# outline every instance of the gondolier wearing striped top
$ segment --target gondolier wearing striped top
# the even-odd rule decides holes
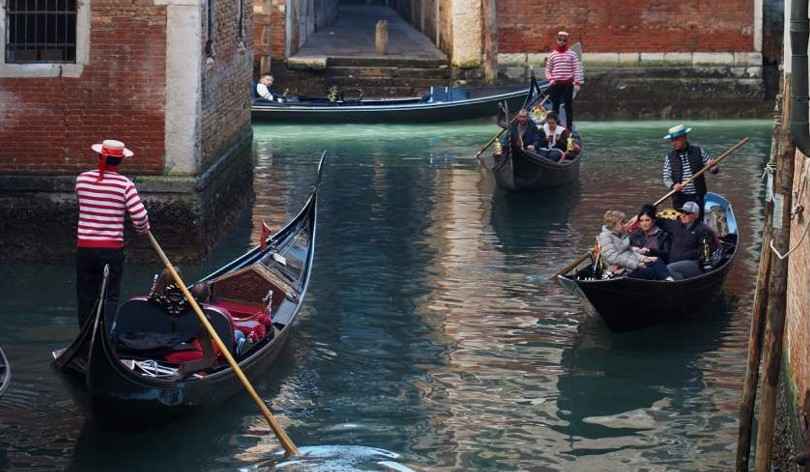
[[[665,157],[663,171],[663,183],[667,188],[676,190],[672,197],[673,208],[679,209],[688,201],[693,201],[699,206],[699,221],[703,222],[704,212],[704,201],[707,190],[705,174],[701,175],[686,185],[682,184],[707,165],[713,166],[709,171],[716,174],[719,170],[714,161],[702,147],[689,143],[687,137],[692,128],[686,128],[682,123],[668,129],[668,134],[663,138],[671,141],[672,149]]]
[[[555,50],[548,56],[545,67],[545,76],[550,84],[549,92],[554,112],[559,115],[561,103],[565,105],[566,128],[573,131],[573,99],[575,90],[579,91],[584,81],[584,75],[581,61],[575,52],[568,48],[568,42],[569,34],[564,31],[559,31],[556,38],[557,44]]]
[[[128,213],[136,230],[140,233],[146,233],[150,227],[147,213],[131,180],[117,172],[123,159],[132,157],[134,153],[118,140],[106,140],[90,147],[98,154],[98,169],[81,173],[76,180],[75,190],[78,200],[79,212],[77,232],[77,282],[78,316],[80,327],[91,315],[102,283],[104,266],[108,264],[110,272],[105,301],[105,319],[110,322],[117,306],[123,269],[124,251],[124,219]]]

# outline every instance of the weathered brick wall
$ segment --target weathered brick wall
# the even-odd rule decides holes
[[[810,186],[805,183],[810,170],[810,164],[801,153],[797,152],[794,177],[794,196],[799,191],[802,197],[792,205],[801,204],[805,209],[800,218],[795,219],[791,227],[791,247],[798,247],[789,257],[788,300],[785,333],[785,352],[789,369],[788,376],[793,392],[799,397],[794,399],[801,414],[810,415],[810,411],[805,409],[810,399],[810,351],[810,280],[810,273],[807,269],[810,265],[810,240],[806,239],[799,244],[800,240],[810,221]]]
[[[572,33],[572,41],[581,41],[586,52],[715,52],[754,51],[753,0],[724,0],[721,4],[700,0],[588,0],[564,3],[550,0],[498,0],[497,5],[499,53],[522,53],[545,52],[551,50],[555,33],[562,28]]]
[[[90,59],[80,78],[0,78],[0,173],[41,174],[71,174],[95,165],[95,158],[88,146],[105,138],[117,138],[126,142],[137,155],[122,166],[125,173],[160,174],[164,167],[164,134],[166,15],[164,7],[156,7],[151,0],[135,0],[128,2],[113,0],[93,0],[91,7]]]
[[[271,0],[254,0],[253,12],[254,42],[254,69],[256,74],[261,74],[270,70],[269,58],[272,56],[272,34],[274,30],[272,26],[272,19],[273,5]]]
[[[203,172],[221,156],[229,146],[241,137],[245,128],[250,126],[250,90],[252,77],[253,59],[251,52],[253,44],[252,5],[251,0],[215,1],[214,22],[210,31],[207,22],[207,15],[203,15],[203,49],[210,36],[213,41],[213,55],[204,60],[202,65],[201,156],[201,171]],[[240,9],[243,17],[241,32],[239,19]]]

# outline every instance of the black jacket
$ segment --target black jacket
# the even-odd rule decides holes
[[[648,237],[640,228],[630,234],[630,242],[632,246],[642,248],[647,248],[651,250],[646,255],[660,258],[665,263],[669,263],[669,253],[671,249],[672,239],[669,233],[658,227],[655,232]]]
[[[535,122],[529,119],[526,128],[523,133],[522,137],[523,145],[523,149],[530,145],[537,147],[541,139],[541,132],[539,131]],[[519,142],[518,135],[518,125],[516,120],[511,126],[509,132],[505,134],[502,143],[505,147],[511,139],[513,145],[517,147]]]
[[[692,176],[703,168],[702,154],[702,150],[700,146],[689,144],[687,148],[683,151],[672,150],[668,153],[667,157],[670,166],[672,179],[674,183],[679,183],[683,181],[683,173],[681,155],[686,153]],[[697,194],[704,196],[707,192],[706,180],[704,175],[699,175],[693,182]]]
[[[677,262],[683,260],[700,260],[703,241],[707,239],[713,251],[716,247],[716,238],[712,230],[704,224],[696,221],[688,226],[677,220],[662,219],[658,218],[655,222],[659,227],[671,235],[671,244],[668,263]]]

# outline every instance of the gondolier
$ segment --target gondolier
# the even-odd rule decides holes
[[[559,31],[556,38],[557,44],[553,52],[548,56],[545,67],[545,76],[550,84],[549,92],[554,113],[559,115],[561,103],[565,105],[566,128],[573,131],[573,99],[575,90],[578,92],[584,81],[584,76],[582,64],[576,53],[568,47],[568,33],[564,31]]]
[[[135,154],[120,141],[106,140],[90,147],[98,156],[98,169],[81,173],[76,180],[75,190],[78,200],[79,212],[77,232],[77,282],[78,316],[80,327],[90,315],[99,292],[105,264],[109,266],[110,273],[105,302],[105,315],[114,313],[117,305],[123,268],[124,252],[124,217],[128,213],[138,233],[146,233],[150,227],[147,213],[131,180],[117,172],[122,160]]]
[[[700,175],[693,181],[686,185],[682,183],[690,178],[704,167],[708,165],[713,166],[709,171],[716,174],[719,170],[714,161],[704,149],[700,146],[689,143],[687,136],[691,129],[685,127],[682,123],[670,128],[664,139],[671,141],[672,149],[665,157],[663,171],[663,182],[666,187],[677,192],[672,197],[673,208],[680,209],[687,201],[694,201],[699,207],[699,221],[703,221],[705,207],[704,203],[707,187],[704,175]]]

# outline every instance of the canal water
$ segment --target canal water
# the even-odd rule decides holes
[[[740,226],[743,246],[720,299],[704,316],[633,333],[615,334],[585,313],[579,301],[547,278],[593,244],[603,211],[612,208],[629,211],[664,194],[660,174],[667,143],[660,139],[671,122],[579,123],[587,146],[579,184],[569,188],[526,195],[501,194],[481,173],[472,155],[495,131],[487,121],[443,126],[255,126],[255,203],[222,245],[202,265],[182,268],[191,279],[248,249],[262,220],[276,228],[299,209],[309,191],[321,150],[330,156],[324,176],[314,272],[295,334],[276,367],[254,381],[292,438],[307,453],[299,460],[285,461],[268,428],[246,395],[163,428],[136,432],[103,431],[83,417],[49,367],[50,351],[68,343],[77,332],[72,265],[7,265],[0,268],[0,343],[11,359],[15,379],[0,402],[0,470],[196,470],[506,470],[593,471],[598,470],[721,471],[733,468],[740,394],[762,216],[762,172],[770,147],[770,123],[762,121],[692,122],[694,140],[716,155],[746,135],[752,141],[726,162],[708,184],[732,200]],[[157,266],[128,265],[123,288],[128,295],[144,293]]]

